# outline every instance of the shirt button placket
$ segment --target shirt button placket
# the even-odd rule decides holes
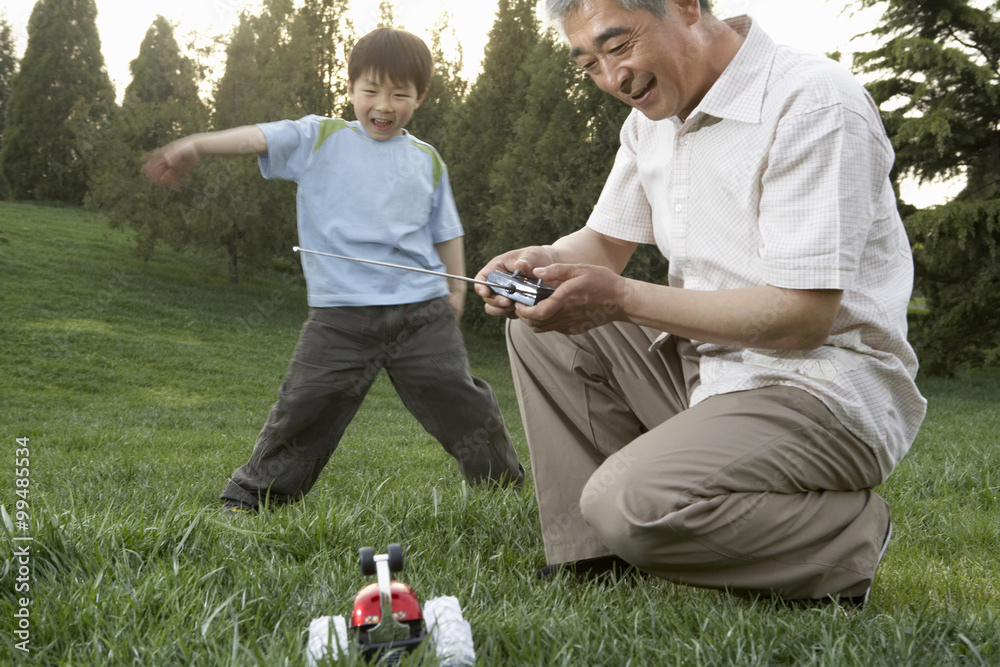
[[[690,194],[690,173],[691,141],[690,134],[682,131],[675,138],[672,180],[673,186],[673,196],[672,200],[673,216],[671,231],[672,262],[678,262],[680,268],[685,277],[685,283],[691,279],[687,245],[688,233],[688,209]]]

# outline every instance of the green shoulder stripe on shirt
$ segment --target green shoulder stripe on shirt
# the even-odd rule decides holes
[[[442,159],[435,149],[431,146],[417,141],[413,141],[413,145],[417,147],[426,153],[431,157],[433,166],[433,188],[436,190],[444,171],[444,164]]]
[[[351,127],[345,120],[337,118],[338,119],[327,119],[320,122],[318,137],[312,152],[316,152],[327,138],[339,130]]]

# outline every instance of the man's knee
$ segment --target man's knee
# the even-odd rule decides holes
[[[611,551],[639,567],[645,567],[655,564],[650,560],[654,546],[665,540],[685,541],[692,537],[691,526],[681,525],[672,518],[694,501],[667,480],[646,470],[641,458],[632,454],[626,448],[610,458],[592,475],[581,494],[580,505],[582,515],[601,540]]]
[[[589,479],[581,494],[580,505],[582,516],[605,544],[617,554],[625,556],[624,552],[631,551],[630,544],[641,530],[643,518],[634,510],[649,503],[643,497],[648,494],[640,460],[625,448],[605,461]]]

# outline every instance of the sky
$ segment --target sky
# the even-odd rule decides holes
[[[237,22],[240,11],[259,6],[257,0],[96,0],[98,9],[98,27],[109,72],[117,87],[123,89],[130,80],[128,64],[138,53],[139,44],[158,13],[176,25],[175,31],[179,39],[193,31],[205,36],[227,33]],[[723,17],[746,13],[754,16],[777,41],[820,53],[852,50],[851,37],[871,27],[878,16],[870,11],[854,16],[841,12],[844,3],[824,0],[715,0],[716,14]],[[444,11],[453,15],[453,24],[462,42],[467,67],[474,73],[482,56],[487,34],[495,18],[497,0],[394,0],[397,19],[410,30],[426,38]],[[23,50],[27,40],[26,27],[35,0],[6,0],[3,11],[14,28],[19,49]],[[350,0],[356,28],[360,35],[375,27],[379,0]]]
[[[228,33],[237,22],[240,11],[257,7],[256,0],[96,0],[98,11],[98,28],[102,42],[102,50],[110,77],[121,95],[130,81],[129,63],[135,58],[146,31],[159,13],[175,25],[175,34],[182,45],[188,42],[188,36],[200,35],[203,41],[212,36]],[[851,40],[856,36],[869,30],[877,23],[881,8],[852,13],[843,9],[844,0],[714,0],[715,13],[722,18],[749,13],[778,42],[820,54],[839,51],[847,55],[854,51],[872,48],[872,39]],[[495,18],[497,0],[394,0],[397,21],[407,29],[427,39],[432,29],[444,12],[450,12],[453,26],[462,44],[467,78],[474,78],[482,58],[488,32]],[[19,56],[23,52],[27,39],[26,28],[35,0],[6,0],[0,13],[12,24]],[[957,185],[917,188],[916,183],[905,183],[903,199],[920,207],[941,201],[942,197],[953,195]],[[351,0],[355,28],[360,35],[375,27],[379,0]]]

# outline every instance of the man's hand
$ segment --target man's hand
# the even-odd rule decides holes
[[[518,271],[529,277],[535,277],[533,273],[535,267],[549,265],[553,261],[551,253],[547,248],[539,246],[534,246],[516,250],[510,251],[491,260],[474,278],[480,281],[487,281],[488,274],[495,270],[500,270],[511,274]],[[514,318],[518,317],[515,307],[516,302],[495,292],[487,286],[476,284],[475,291],[485,302],[484,311],[491,316]]]
[[[799,350],[813,349],[826,343],[839,311],[842,290],[810,290],[761,285],[731,289],[698,291],[622,278],[621,273],[637,244],[617,241],[585,227],[546,246],[535,246],[509,252],[494,258],[475,278],[484,281],[490,271],[498,269],[511,273],[518,271],[556,287],[555,293],[531,307],[494,293],[486,286],[476,286],[476,292],[485,300],[487,314],[521,319],[535,332],[556,331],[575,335],[614,321],[628,322],[697,341],[734,347]]]
[[[580,334],[613,321],[629,321],[620,304],[628,281],[609,268],[583,264],[553,264],[534,269],[534,275],[548,283],[559,287],[553,295],[531,307],[521,304],[515,306],[516,316],[536,333],[556,331],[568,334]]]
[[[143,167],[143,173],[151,185],[158,187],[168,187],[175,190],[179,189],[183,178],[199,161],[199,155],[194,141],[189,138],[182,138],[154,151],[147,155]]]
[[[494,259],[475,276],[479,280],[485,280],[490,272],[498,269],[511,273],[518,271],[534,279],[540,279],[557,288],[553,294],[534,306],[528,306],[496,293],[486,286],[477,284],[476,291],[484,300],[486,314],[522,319],[534,332],[557,331],[570,334],[577,334],[613,321],[628,320],[619,302],[627,283],[618,273],[606,267],[584,264],[553,264],[550,248],[536,246],[508,252]]]

